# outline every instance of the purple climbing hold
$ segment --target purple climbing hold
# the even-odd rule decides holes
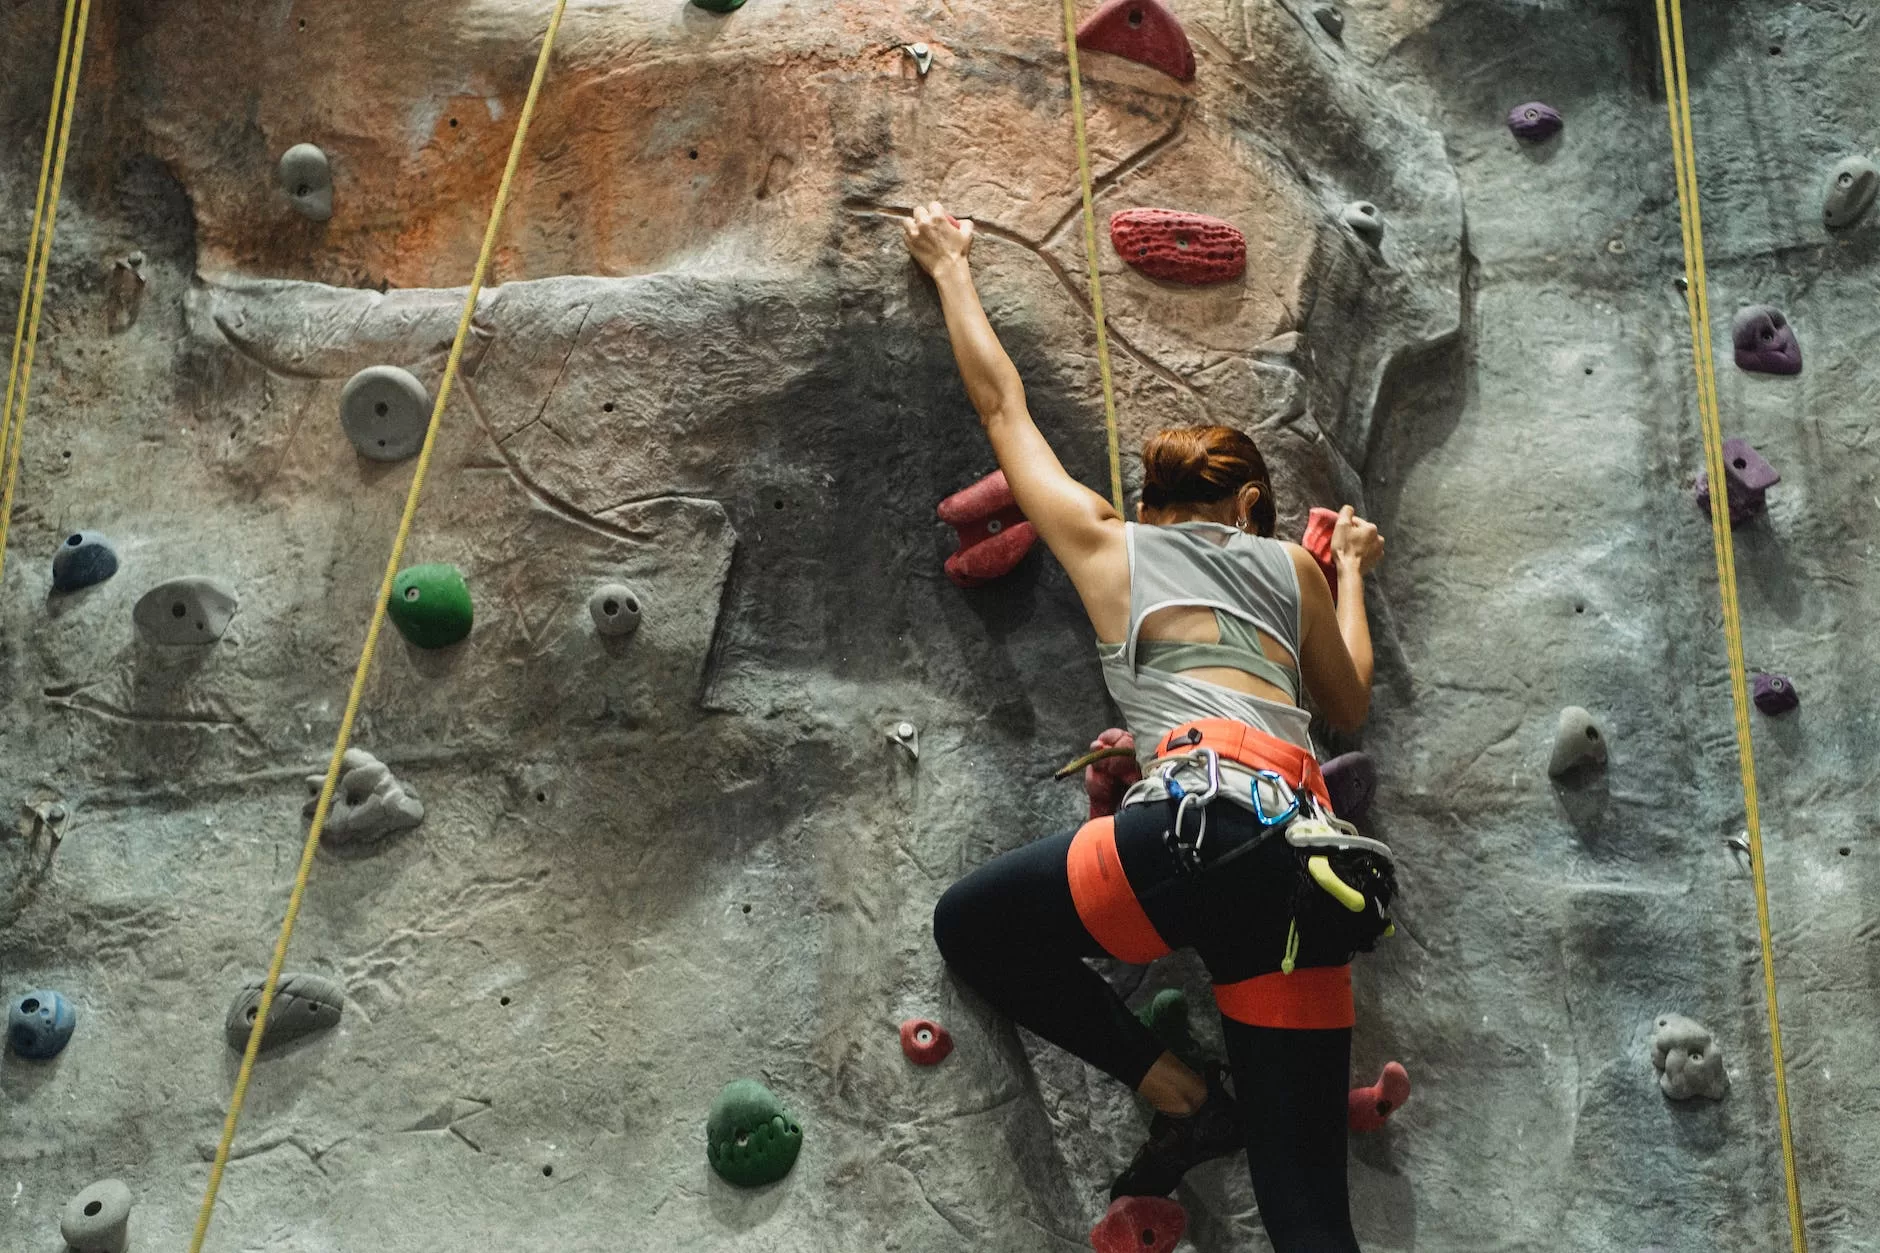
[[[1375,793],[1377,781],[1375,764],[1368,754],[1360,752],[1342,754],[1323,764],[1322,773],[1335,815],[1347,821],[1358,822],[1366,815]]]
[[[1767,715],[1776,716],[1799,708],[1799,696],[1793,684],[1786,676],[1756,672],[1752,677],[1753,700],[1759,710]]]
[[[1767,305],[1752,305],[1744,308],[1734,317],[1732,330],[1736,365],[1747,371],[1786,375],[1799,374],[1802,369],[1801,352],[1794,328],[1779,310]]]
[[[1738,439],[1724,441],[1723,452],[1727,480],[1727,500],[1731,525],[1740,525],[1766,508],[1766,491],[1780,482],[1780,474],[1745,441]],[[1710,508],[1709,482],[1707,473],[1700,473],[1695,486],[1695,496],[1699,507],[1707,514]]]
[[[1545,141],[1556,134],[1564,127],[1564,120],[1559,111],[1541,101],[1533,101],[1518,106],[1511,110],[1507,119],[1508,127],[1517,138],[1533,142]]]

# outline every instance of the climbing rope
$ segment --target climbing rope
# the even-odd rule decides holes
[[[377,648],[393,587],[408,541],[438,433],[496,245],[511,190],[568,0],[556,1],[503,172],[459,322],[440,383],[354,677],[256,1011],[188,1253],[201,1253],[285,960]]]
[[[1698,402],[1708,476],[1712,533],[1729,661],[1739,762],[1760,939],[1761,956],[1793,1253],[1806,1253],[1807,1243],[1801,1205],[1779,1016],[1772,936],[1753,749],[1727,486],[1711,339],[1702,227],[1680,0],[1656,0],[1660,47],[1664,65],[1679,205]]]
[[[55,73],[30,238],[23,271],[24,278],[4,407],[0,412],[0,458],[5,464],[4,488],[0,488],[0,586],[3,582],[6,547],[22,451],[27,403],[49,267],[50,255],[88,24],[90,0],[67,0]]]
[[[1088,146],[1076,34],[1075,0],[1063,0],[1075,144],[1079,169],[1085,246],[1093,316],[1095,321],[1098,364],[1104,403],[1112,503],[1120,516],[1124,511],[1117,419],[1101,284],[1091,168]]]

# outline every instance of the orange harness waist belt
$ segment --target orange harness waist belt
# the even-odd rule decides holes
[[[1236,720],[1209,718],[1181,724],[1173,729],[1158,742],[1155,751],[1157,758],[1201,748],[1211,749],[1222,758],[1251,769],[1274,771],[1295,788],[1308,790],[1330,812],[1330,798],[1317,760],[1311,751]]]

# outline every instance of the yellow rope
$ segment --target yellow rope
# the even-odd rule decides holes
[[[256,1017],[245,1051],[188,1253],[201,1253],[235,1136],[238,1122],[293,932],[381,634],[392,589],[407,544],[438,433],[496,245],[510,193],[568,0],[556,0],[487,226],[479,256],[431,414],[346,705],[259,1002]]]
[[[1086,130],[1076,36],[1075,0],[1063,0],[1063,12],[1066,35],[1075,141],[1080,178],[1085,245],[1092,307],[1096,328],[1097,355],[1105,413],[1112,502],[1120,516],[1124,512],[1117,420],[1100,275],[1091,168]]]
[[[1793,1253],[1806,1253],[1807,1243],[1800,1196],[1779,1015],[1771,925],[1754,758],[1727,487],[1712,348],[1701,216],[1680,0],[1656,0],[1678,191],[1698,400],[1708,476],[1712,532],[1730,669],[1737,744],[1760,938],[1761,956]]]
[[[24,282],[15,335],[4,410],[0,412],[0,458],[6,463],[4,488],[0,490],[0,586],[3,582],[6,547],[23,444],[25,419],[52,244],[89,17],[90,0],[67,0],[31,233],[24,269]]]

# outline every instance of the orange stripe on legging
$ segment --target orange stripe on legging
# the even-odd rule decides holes
[[[1276,972],[1225,985],[1213,985],[1217,1004],[1222,1015],[1249,1026],[1302,1030],[1340,1029],[1356,1026],[1350,966],[1299,968],[1290,974]]]
[[[1144,912],[1121,864],[1116,847],[1114,816],[1088,821],[1074,836],[1067,858],[1067,873],[1074,904],[1083,925],[1104,949],[1119,960],[1138,965],[1146,964],[1172,952]]]

